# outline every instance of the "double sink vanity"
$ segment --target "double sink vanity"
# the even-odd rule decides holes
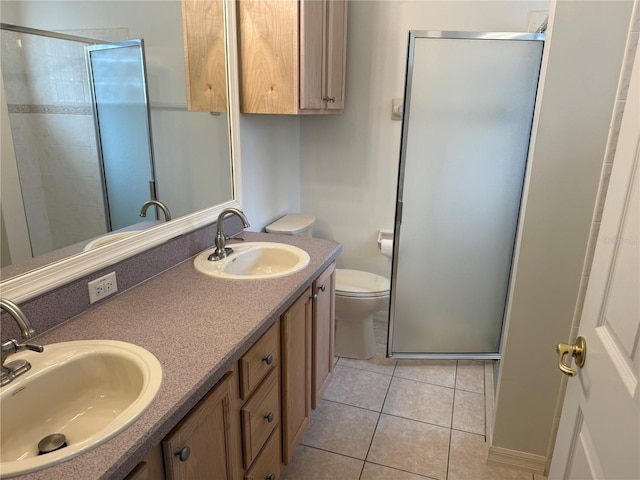
[[[44,346],[44,353],[26,352],[13,355],[8,359],[28,358],[34,368],[2,388],[2,478],[73,479],[278,479],[281,466],[289,462],[331,375],[333,356],[335,261],[341,247],[333,241],[244,232],[243,241],[229,242],[236,251],[220,262],[200,263],[208,250],[108,300],[32,340]],[[52,453],[16,460],[23,442],[36,442],[57,425],[68,437],[68,445]],[[76,431],[57,418],[75,415]]]

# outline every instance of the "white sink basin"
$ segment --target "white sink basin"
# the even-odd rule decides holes
[[[130,231],[117,233],[107,234],[103,236],[97,238],[87,243],[83,249],[85,252],[96,248],[101,247],[122,239],[126,238],[141,232],[138,230],[134,231]]]
[[[229,279],[265,279],[281,277],[295,273],[309,265],[310,257],[305,251],[292,245],[270,242],[247,242],[245,243],[234,243],[230,245],[234,250],[227,258],[217,261],[209,261],[208,257],[215,249],[204,251],[195,258],[194,265],[197,270],[211,276]]]
[[[24,352],[10,356],[8,362],[19,359],[29,360],[32,369],[0,389],[0,475],[4,478],[33,472],[68,460],[98,446],[122,431],[141,415],[156,396],[162,380],[161,364],[150,352],[133,344],[105,340],[79,341],[44,345],[44,353]],[[65,434],[67,446],[39,456],[38,445],[43,438],[56,433]]]

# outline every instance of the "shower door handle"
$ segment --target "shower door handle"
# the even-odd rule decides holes
[[[565,374],[571,377],[576,376],[577,372],[564,363],[564,356],[568,354],[572,356],[575,360],[576,365],[581,368],[584,366],[586,355],[586,340],[581,336],[576,339],[576,344],[567,344],[559,343],[556,348],[559,357],[558,362],[559,369]]]

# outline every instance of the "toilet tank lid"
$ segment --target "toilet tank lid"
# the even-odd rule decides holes
[[[315,221],[315,216],[308,214],[288,214],[264,228],[268,233],[275,233],[293,235],[299,234],[312,226]]]

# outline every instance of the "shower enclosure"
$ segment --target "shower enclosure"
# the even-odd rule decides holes
[[[3,142],[14,141],[16,181],[20,187],[22,212],[12,211],[12,215],[21,215],[26,221],[28,236],[21,240],[30,244],[31,256],[36,256],[83,241],[140,221],[138,214],[144,202],[155,197],[154,175],[144,54],[142,40],[108,43],[90,38],[12,25],[2,23],[0,27],[2,77],[12,138],[2,138]],[[10,203],[3,196],[3,209]],[[14,159],[3,158],[4,163]]]
[[[508,288],[544,39],[544,34],[410,31],[399,174],[398,182],[392,273],[388,354],[393,357],[498,359]]]

